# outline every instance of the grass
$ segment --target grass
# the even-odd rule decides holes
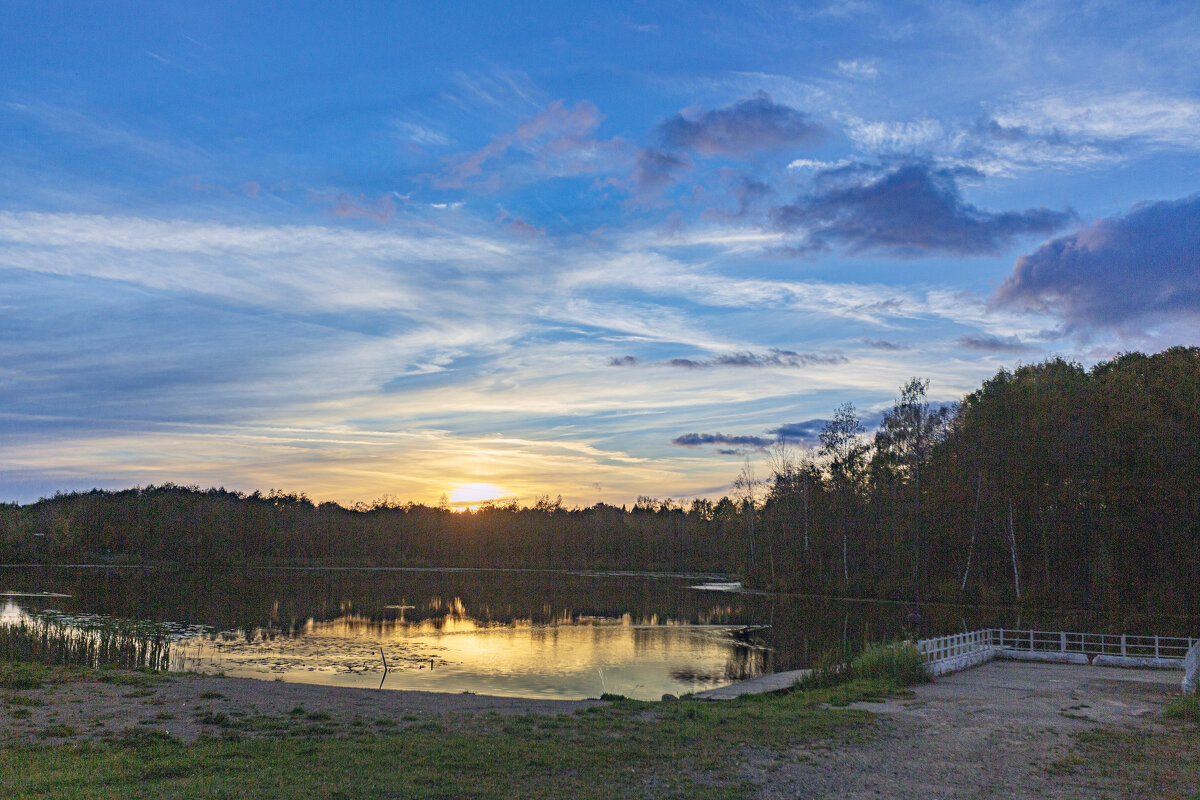
[[[48,684],[53,685],[75,681],[95,681],[144,689],[172,680],[167,675],[148,669],[129,670],[105,666],[100,668],[0,661],[0,688],[14,690],[38,689]]]
[[[870,644],[851,659],[839,654],[827,654],[820,659],[809,674],[798,683],[799,687],[808,689],[837,687],[857,681],[876,686],[885,693],[931,680],[922,655],[910,641],[890,644]]]
[[[865,739],[874,733],[871,714],[834,707],[902,692],[907,681],[925,677],[912,671],[907,654],[870,649],[840,668],[830,685],[714,703],[687,698],[667,703],[647,703],[616,696],[571,715],[405,715],[401,721],[363,719],[345,723],[298,705],[283,715],[255,716],[198,709],[192,718],[211,728],[211,734],[187,745],[153,726],[172,717],[166,713],[107,739],[61,744],[49,741],[78,734],[70,725],[53,724],[36,732],[46,743],[5,744],[0,764],[0,797],[24,800],[135,798],[454,798],[570,798],[577,800],[624,797],[739,799],[756,792],[746,765],[768,755],[803,760],[797,748],[817,742],[833,745]],[[138,697],[166,677],[152,673],[0,662],[0,686],[22,690],[69,680],[103,680],[133,686]]]
[[[713,702],[689,699],[657,704],[617,698],[571,715],[427,715],[386,726],[335,722],[302,706],[273,717],[244,717],[208,711],[198,714],[215,734],[187,745],[145,725],[98,743],[6,745],[0,764],[0,795],[13,800],[67,798],[352,798],[595,798],[652,796],[663,798],[741,798],[755,791],[742,767],[749,760],[816,742],[841,743],[871,737],[874,723],[869,713],[830,708],[831,703],[854,697],[865,698],[882,690],[879,680],[861,679],[835,687]],[[47,737],[64,733],[65,727],[45,728]]]

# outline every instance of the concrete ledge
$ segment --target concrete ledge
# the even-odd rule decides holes
[[[1047,651],[1032,651],[1003,648],[996,648],[996,658],[1007,660],[1032,661],[1051,663],[1078,664],[1086,665],[1090,663],[1087,655],[1082,653]]]
[[[997,649],[988,647],[972,652],[958,655],[928,665],[929,673],[935,677],[967,669],[989,661],[996,657]]]
[[[1123,656],[1101,654],[1094,657],[1091,663],[1096,666],[1108,666],[1159,669],[1181,669],[1184,663],[1183,659]]]
[[[1197,684],[1200,679],[1200,642],[1191,647],[1184,661],[1184,666],[1185,674],[1181,686],[1183,694],[1195,694],[1197,690]]]

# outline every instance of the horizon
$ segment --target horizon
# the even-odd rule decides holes
[[[469,6],[296,8],[1,3],[7,17],[0,57],[0,353],[0,500],[27,503],[55,493],[152,485],[270,487],[348,506],[392,496],[427,505],[561,495],[566,506],[631,505],[642,494],[686,502],[728,494],[742,464],[780,436],[803,449],[840,404],[852,402],[870,431],[910,377],[929,378],[931,402],[955,402],[998,371],[1059,356],[1088,367],[1124,353],[1200,344],[1200,89],[1195,80],[1200,11],[1190,4],[966,3],[883,5],[845,0],[731,11],[720,3],[520,4],[496,12]]]

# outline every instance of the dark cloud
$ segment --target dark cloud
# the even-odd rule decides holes
[[[609,366],[621,367],[624,366],[634,366],[638,363],[638,359],[635,357],[630,355],[626,355],[621,357],[613,357],[608,361]]]
[[[1062,319],[1069,328],[1109,326],[1156,318],[1200,318],[1200,194],[1180,200],[1140,204],[1126,215],[1103,219],[1041,245],[1035,252],[1019,257],[1012,273],[997,290],[994,300],[997,304],[1049,311]]]
[[[775,439],[791,443],[806,444],[812,444],[818,441],[819,434],[828,421],[824,419],[814,419],[805,421],[785,424],[773,429],[769,429],[767,433],[771,434]]]
[[[683,447],[694,447],[717,444],[722,445],[730,445],[738,447],[762,448],[771,444],[775,440],[758,436],[735,436],[718,433],[689,433],[676,437],[671,443]]]
[[[933,254],[976,255],[996,254],[1022,234],[1055,232],[1074,219],[1073,212],[1038,209],[995,213],[982,210],[962,200],[957,181],[963,177],[982,177],[976,171],[964,169],[938,169],[924,163],[910,163],[861,179],[862,169],[831,171],[819,177],[844,179],[824,183],[824,187],[808,197],[775,209],[772,214],[775,227],[781,231],[805,233],[805,243],[793,249],[806,254],[841,246],[853,254],[881,252],[906,258]]]
[[[914,349],[910,345],[883,340],[866,338],[858,340],[863,344],[874,349],[889,351],[906,351]]]
[[[704,360],[677,358],[670,359],[667,364],[671,366],[692,369],[718,367],[799,367],[817,364],[833,365],[847,363],[848,359],[841,354],[825,355],[813,353],[799,353],[794,351],[772,348],[765,354],[758,354],[751,352],[728,354]]]
[[[747,175],[736,174],[726,179],[729,195],[737,202],[737,208],[732,212],[722,212],[714,211],[708,212],[716,216],[735,219],[743,219],[753,212],[766,206],[774,199],[777,193],[769,184]]]
[[[678,174],[691,168],[691,162],[687,157],[649,148],[638,150],[633,180],[636,187],[640,192],[656,192],[671,184]]]
[[[707,111],[697,116],[687,117],[677,114],[659,124],[656,129],[659,140],[667,147],[694,151],[706,155],[738,156],[765,150],[774,150],[818,143],[826,134],[824,127],[812,121],[804,114],[788,106],[774,103],[768,94],[761,92],[723,108]]]
[[[962,336],[956,340],[956,344],[968,349],[986,352],[1007,353],[1017,354],[1031,351],[1032,347],[1014,338],[1001,338],[995,336],[980,334]]]

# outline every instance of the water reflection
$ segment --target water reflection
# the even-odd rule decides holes
[[[763,674],[767,668],[767,651],[736,640],[732,626],[695,625],[652,617],[635,623],[630,613],[615,618],[561,613],[550,625],[525,618],[500,623],[473,618],[459,597],[447,604],[432,602],[433,607],[450,609],[447,614],[419,619],[378,619],[352,614],[322,622],[311,620],[291,631],[267,628],[193,638],[176,644],[174,669],[219,669],[230,675],[347,686],[451,692],[467,691],[508,696],[577,699],[611,693],[642,699],[696,691]]]
[[[165,623],[188,643],[176,653],[237,675],[377,686],[383,676],[381,646],[391,668],[384,687],[503,693],[545,697],[595,696],[605,691],[641,697],[695,690],[764,673],[809,667],[827,654],[908,635],[934,636],[986,627],[1014,627],[1173,636],[1194,635],[1200,619],[1151,615],[1134,610],[1100,615],[1087,610],[1032,609],[924,604],[918,630],[909,627],[911,604],[697,590],[701,576],[562,572],[375,569],[184,569],[23,567],[0,569],[1,614],[58,613],[81,620],[105,616]]]

